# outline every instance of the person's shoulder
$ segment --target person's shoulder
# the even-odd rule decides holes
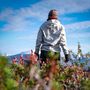
[[[44,21],[46,22],[43,22],[40,28],[45,28],[46,24],[47,26],[48,21]]]
[[[61,26],[61,22],[59,20],[55,20],[55,23],[60,26]]]
[[[55,21],[58,23],[56,24],[59,24],[61,28],[65,28],[61,21],[59,20]]]
[[[59,21],[61,20],[56,20],[57,25],[59,26],[60,30],[63,30],[61,31],[65,30],[65,29],[64,25]]]

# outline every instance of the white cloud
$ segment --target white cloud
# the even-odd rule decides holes
[[[29,29],[26,27],[30,26],[31,26],[31,25],[30,21],[25,20],[21,17],[15,16],[17,17],[13,17],[12,16],[11,21],[8,22],[8,24],[6,24],[3,28],[4,31],[12,30],[11,31],[13,30],[14,31],[23,31]]]
[[[17,11],[13,11],[13,12],[15,15],[10,14],[8,16],[2,16],[2,20],[6,21],[7,23],[4,25],[2,29],[3,31],[26,31],[26,30],[30,30],[32,28],[33,30],[34,24],[36,23],[31,21],[31,20],[28,19],[27,18],[26,16],[20,16],[19,14],[20,14],[20,12],[18,14]],[[6,15],[6,12],[5,12]],[[6,17],[4,18],[4,17]],[[5,19],[5,18],[7,18]]]
[[[8,8],[4,9],[4,10],[0,12],[0,20],[8,21],[9,18],[12,17],[13,13],[14,15],[14,10],[10,8]]]
[[[90,42],[88,39],[90,38],[90,32],[86,33],[74,33],[76,32],[67,34],[67,36],[70,40],[70,37],[73,41],[73,39],[79,41],[80,39],[84,39],[85,41],[85,39],[89,41],[87,42]]]
[[[2,29],[1,27],[1,30],[6,31],[24,31],[29,30],[35,28],[34,26],[36,22],[31,20],[32,19],[28,19],[33,17],[34,19],[34,16],[29,14],[29,13],[25,7],[22,11],[22,9],[14,10],[10,9],[6,9],[0,13],[0,19],[1,21],[5,21],[6,23],[3,27]],[[25,12],[25,13],[22,12],[26,11]]]
[[[32,40],[36,40],[36,33],[33,34],[29,36],[22,36],[16,38],[19,40],[27,40],[31,41]],[[33,38],[33,36],[34,36],[34,37]]]
[[[83,22],[78,22],[70,24],[65,25],[65,27],[68,33],[69,32],[75,32],[80,31],[84,29],[90,28],[90,21],[81,21]],[[82,32],[84,32],[83,30]]]

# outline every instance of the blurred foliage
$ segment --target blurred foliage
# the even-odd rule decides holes
[[[37,64],[33,64],[31,63],[27,65],[16,64],[12,64],[8,63],[8,61],[7,57],[3,56],[0,56],[0,90],[47,90],[46,88],[46,87],[49,88],[48,90],[90,90],[90,73],[83,70],[82,68],[85,64],[86,63],[81,63],[81,65],[78,61],[76,64],[76,62],[71,66],[67,66],[63,67],[57,60],[53,60],[56,58],[53,58],[53,53],[50,53],[49,56],[51,57],[49,61],[45,63],[42,63],[42,65],[40,69]]]
[[[0,56],[0,90],[17,90],[17,87],[16,82],[13,78],[13,74],[11,68],[10,70],[10,66],[9,66],[7,57],[3,56]]]
[[[85,80],[81,80],[81,88],[80,86],[81,90],[90,90],[90,79],[83,79]]]

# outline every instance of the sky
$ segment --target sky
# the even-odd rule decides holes
[[[65,28],[67,40],[67,45],[69,49],[76,53],[77,53],[77,48],[78,42],[80,42],[83,54],[84,53],[90,52],[90,0],[0,0],[0,53],[8,55],[11,55],[16,54],[22,52],[28,52],[32,49],[33,50],[35,49],[35,45],[38,31],[41,25],[47,20],[48,12],[52,9],[56,9],[58,12],[58,18]]]

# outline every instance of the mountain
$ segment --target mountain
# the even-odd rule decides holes
[[[16,58],[19,62],[20,58],[21,56],[23,60],[29,60],[30,54],[24,53],[18,53],[20,54],[12,55],[8,56],[9,61],[12,62],[12,60]]]

